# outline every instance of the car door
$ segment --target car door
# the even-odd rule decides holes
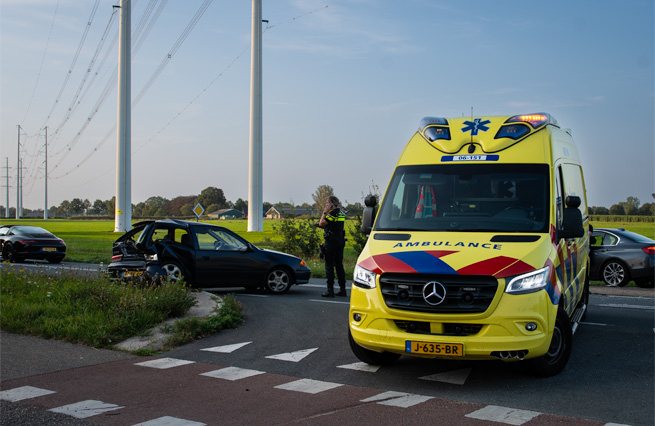
[[[204,287],[236,286],[243,287],[260,285],[257,278],[261,273],[254,258],[253,253],[246,242],[227,230],[219,227],[204,227],[200,226],[193,228],[197,245],[196,258],[196,271],[197,283]]]

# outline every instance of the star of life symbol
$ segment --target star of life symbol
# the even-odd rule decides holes
[[[472,136],[477,136],[479,131],[485,132],[490,129],[486,125],[490,123],[490,120],[481,121],[481,118],[475,118],[473,122],[467,120],[463,122],[466,126],[461,129],[464,133],[470,131]]]

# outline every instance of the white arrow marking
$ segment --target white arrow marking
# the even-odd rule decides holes
[[[202,349],[200,350],[205,351],[223,353],[231,353],[241,348],[242,347],[252,343],[251,341],[249,342],[239,343],[235,344],[220,346]]]
[[[463,385],[471,372],[473,368],[468,368],[432,375],[420,377],[418,379],[440,382],[459,385]]]
[[[359,371],[372,372],[377,372],[377,371],[381,366],[370,365],[366,363],[362,362],[356,362],[356,363],[338,366],[338,368],[340,368]]]
[[[311,349],[307,349],[294,352],[280,354],[276,355],[266,356],[266,358],[287,361],[296,362],[300,361],[313,352],[319,348],[313,348]]]

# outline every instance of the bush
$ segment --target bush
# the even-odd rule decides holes
[[[281,242],[276,243],[277,248],[281,251],[306,259],[314,259],[318,257],[319,253],[319,247],[322,242],[322,236],[318,229],[311,220],[287,219],[282,219],[273,228],[282,239]]]

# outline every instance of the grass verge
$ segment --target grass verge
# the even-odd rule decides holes
[[[159,285],[117,282],[102,276],[98,278],[81,276],[77,274],[50,274],[45,271],[28,272],[17,266],[7,266],[0,276],[0,329],[6,332],[33,335],[48,339],[55,339],[98,348],[107,348],[130,337],[141,335],[167,319],[183,316],[195,303],[195,299],[189,288],[173,283],[166,283]],[[241,314],[240,306],[235,299],[221,305],[226,309],[224,313],[219,312],[204,324],[184,327],[174,331],[169,346],[177,342],[184,342],[240,324]],[[179,333],[182,337],[175,337]]]

